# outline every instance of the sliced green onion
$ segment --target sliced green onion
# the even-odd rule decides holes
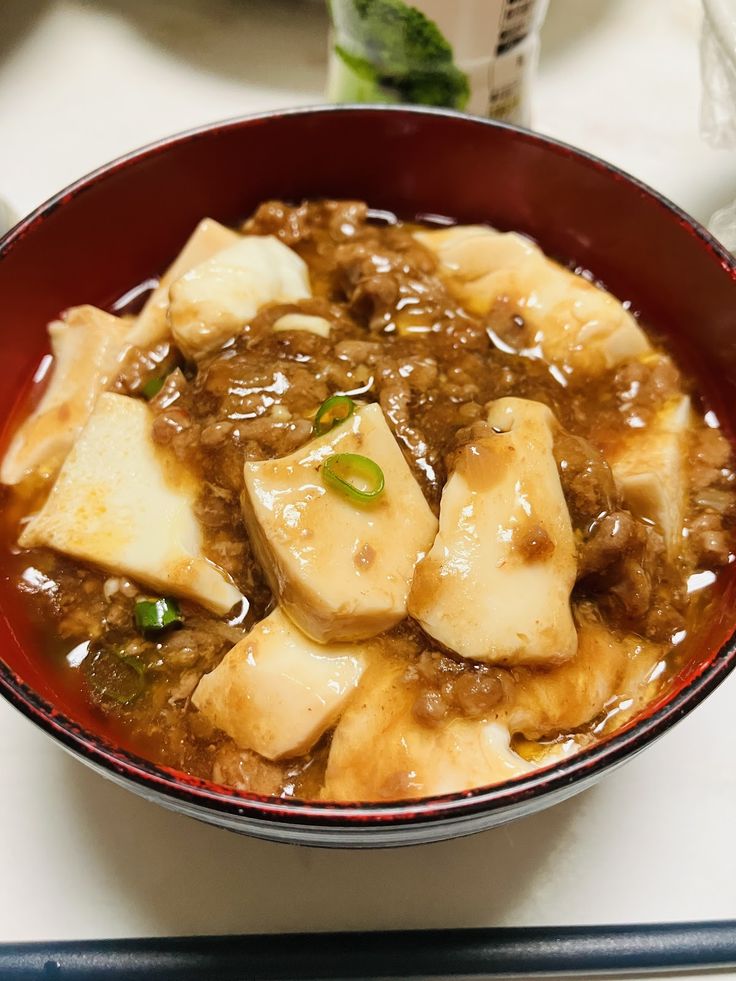
[[[142,394],[148,401],[155,397],[162,388],[165,381],[165,377],[155,377],[150,379],[142,386],[141,391]]]
[[[174,624],[183,623],[183,617],[176,600],[169,598],[161,598],[154,600],[141,600],[136,603],[134,613],[136,626],[143,631],[161,631]]]
[[[324,401],[316,413],[313,425],[313,435],[322,436],[352,416],[355,410],[355,403],[347,395],[335,395]]]
[[[349,453],[332,455],[323,462],[321,473],[325,483],[357,503],[365,504],[373,502],[383,493],[385,481],[383,472],[376,462],[362,455]]]
[[[93,697],[101,701],[113,701],[120,705],[128,705],[143,692],[145,685],[145,665],[138,657],[122,655],[119,651],[103,649],[96,652],[92,658],[85,659],[83,666],[87,679],[93,691]]]

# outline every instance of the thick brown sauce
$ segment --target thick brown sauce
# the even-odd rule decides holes
[[[205,532],[208,555],[230,573],[250,602],[247,614],[227,623],[184,602],[185,626],[156,642],[143,638],[133,626],[134,586],[44,550],[19,551],[15,544],[20,520],[39,506],[48,488],[30,479],[13,491],[3,488],[3,559],[42,636],[49,667],[86,692],[104,724],[144,757],[225,784],[262,793],[317,797],[321,787],[330,734],[308,757],[277,765],[240,749],[197,714],[188,701],[197,682],[274,604],[245,533],[240,508],[243,458],[269,458],[291,452],[310,438],[312,415],[323,400],[336,392],[379,402],[431,506],[438,511],[441,490],[456,453],[471,437],[488,401],[510,394],[548,403],[570,435],[556,441],[558,463],[579,542],[580,579],[574,594],[575,604],[588,603],[613,628],[635,632],[664,646],[658,684],[662,685],[689,655],[688,638],[708,611],[712,590],[702,587],[688,594],[688,582],[708,586],[732,554],[733,476],[728,446],[718,430],[700,420],[692,440],[687,536],[681,555],[669,565],[648,528],[634,521],[618,499],[603,456],[631,426],[645,426],[663,399],[691,388],[668,357],[618,367],[591,383],[574,375],[561,380],[543,361],[508,352],[525,323],[512,303],[498,304],[485,319],[471,317],[454,301],[436,274],[435,260],[411,235],[412,225],[368,220],[362,204],[328,202],[294,207],[266,204],[244,226],[251,233],[276,234],[302,256],[309,266],[314,298],[294,305],[263,308],[235,343],[205,360],[196,370],[167,346],[130,355],[116,388],[138,397],[145,381],[178,364],[152,405],[155,410],[154,438],[174,451],[203,481],[198,513]],[[402,636],[407,683],[416,689],[414,716],[429,726],[451,713],[480,717],[502,698],[513,672],[462,664],[443,654],[408,620],[393,632]],[[146,667],[141,692],[124,705],[100,693],[108,683],[105,650],[113,647]],[[303,332],[270,333],[271,324],[284,313],[298,311],[324,316],[333,323],[329,339]],[[584,743],[627,717],[613,697],[605,715],[594,718],[578,737]],[[570,733],[550,733],[541,744],[518,739],[517,748],[532,759],[544,742],[569,739]],[[600,533],[606,522],[629,530],[604,552]],[[114,680],[138,689],[136,676]],[[525,548],[544,547],[531,535]],[[38,385],[29,395],[29,409],[38,397]]]

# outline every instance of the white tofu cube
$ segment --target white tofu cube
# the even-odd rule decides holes
[[[503,398],[492,404],[488,417],[488,432],[462,448],[442,494],[439,533],[429,555],[418,565],[409,599],[409,612],[429,635],[445,647],[467,658],[487,663],[555,665],[575,655],[577,639],[570,607],[570,594],[576,578],[576,546],[553,452],[554,414],[543,404],[523,399]]]
[[[487,719],[448,718],[432,725],[421,724],[412,712],[415,693],[403,678],[406,662],[377,657],[372,660],[358,690],[337,726],[332,739],[322,798],[330,800],[353,801],[385,801],[452,793],[499,783],[528,772],[535,768],[511,749],[508,729],[492,716]]]
[[[659,410],[652,422],[643,429],[632,430],[617,453],[610,456],[609,460],[616,483],[631,511],[637,516],[654,524],[663,536],[669,557],[676,556],[681,545],[686,493],[686,445],[691,426],[691,404],[688,396],[679,396],[671,400]]]
[[[158,592],[187,597],[220,614],[226,613],[243,598],[229,578],[203,555],[201,533],[193,511],[197,484],[169,450],[155,445],[151,437],[152,413],[142,401],[107,392],[99,398],[93,414],[67,458],[42,510],[25,527],[18,542],[23,548],[48,547],[115,573],[125,575]]]
[[[159,284],[148,298],[133,327],[129,339],[131,344],[141,347],[153,346],[168,336],[170,332],[168,317],[169,291],[171,284],[199,265],[218,253],[239,242],[241,238],[239,234],[210,218],[205,218],[197,226],[180,253],[161,278]]]
[[[175,342],[188,357],[195,359],[215,350],[240,333],[244,325],[267,303],[287,303],[310,297],[311,293],[307,266],[297,254],[273,236],[242,236],[238,242],[192,269],[170,285],[169,317]]]
[[[274,333],[289,331],[303,331],[310,332],[322,337],[328,337],[331,329],[331,323],[323,317],[298,313],[290,313],[282,316],[274,323],[272,329]]]
[[[50,477],[56,473],[90,415],[99,395],[115,379],[127,342],[130,323],[87,305],[69,309],[61,319],[51,323],[48,329],[54,361],[50,381],[41,401],[16,432],[4,457],[0,471],[0,480],[6,484],[15,484],[34,471]]]
[[[405,617],[407,598],[415,566],[433,541],[438,525],[377,404],[361,407],[347,421],[283,459],[245,463],[244,516],[251,540],[272,588],[287,613],[304,632],[319,642],[363,639],[387,630]],[[354,453],[368,457],[384,471],[385,490],[374,503],[359,505],[325,484],[320,472],[324,460],[337,453]]]
[[[215,670],[202,678],[192,697],[194,705],[218,728],[224,731],[243,749],[250,749],[272,760],[302,755],[310,750],[323,734],[334,725],[357,687],[365,667],[365,649],[352,645],[320,645],[306,637],[278,607],[229,652]]]
[[[619,702],[618,722],[624,722],[624,712],[631,716],[652,697],[647,681],[658,661],[667,654],[667,648],[633,634],[612,630],[599,620],[596,609],[580,608],[578,612],[578,651],[572,659],[558,667],[544,672],[523,668],[513,671],[514,687],[507,694],[507,701],[501,712],[504,721],[512,733],[522,733],[529,739],[549,738],[585,726]]]
[[[487,226],[459,226],[448,229],[416,233],[416,239],[438,255],[441,270],[451,290],[471,313],[486,315],[497,302],[511,303],[528,328],[520,335],[522,348],[531,356],[537,356],[556,366],[594,375],[647,351],[650,346],[646,336],[632,316],[614,296],[551,260],[531,241],[515,233],[501,233]]]

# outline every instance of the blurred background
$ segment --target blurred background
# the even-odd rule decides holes
[[[665,740],[594,789],[549,811],[473,838],[396,852],[346,853],[271,845],[208,828],[139,800],[71,760],[4,702],[0,703],[0,839],[6,844],[0,883],[0,940],[273,930],[310,930],[602,922],[733,916],[736,908],[736,853],[732,847],[736,785],[730,729],[736,678],[731,679]],[[326,101],[328,13],[319,0],[0,0],[0,194],[20,216],[63,186],[117,155],[176,131],[239,114]],[[608,159],[656,188],[703,222],[736,197],[736,150],[711,146],[701,135],[701,0],[551,0],[542,30],[538,73],[530,88],[530,125]]]
[[[20,215],[69,182],[112,157],[165,135],[217,119],[272,108],[320,103],[326,100],[328,12],[321,0],[5,0],[0,5],[0,193]],[[542,29],[539,70],[530,88],[531,126],[609,159],[655,187],[703,221],[736,195],[736,150],[714,149],[702,139],[699,128],[701,95],[699,52],[702,15],[701,0],[551,0]]]

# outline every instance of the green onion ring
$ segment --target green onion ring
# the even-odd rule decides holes
[[[141,388],[141,393],[147,401],[154,398],[162,388],[165,381],[165,377],[155,377],[148,380]]]
[[[101,698],[113,701],[120,705],[128,705],[142,693],[145,687],[146,667],[140,658],[107,648],[99,650],[83,662],[83,667],[88,683]],[[119,665],[125,665],[122,675],[119,669]]]
[[[343,453],[330,456],[324,462],[321,468],[322,479],[325,483],[353,501],[361,504],[372,503],[383,493],[385,484],[383,471],[373,460],[362,455],[350,453]]]
[[[140,630],[156,632],[161,631],[169,627],[183,622],[183,616],[175,599],[163,597],[155,600],[140,600],[135,604],[134,615],[136,625]]]
[[[325,400],[319,408],[315,416],[313,426],[313,435],[318,437],[326,434],[336,426],[345,421],[352,416],[355,410],[355,404],[352,399],[345,395],[334,395]]]
[[[122,685],[122,679],[117,688],[109,687],[103,692],[104,696],[111,699],[121,705],[131,704],[143,691],[145,686],[145,667],[140,658],[131,655],[127,656],[116,652],[115,655],[119,661],[133,672],[131,685],[128,691]]]

